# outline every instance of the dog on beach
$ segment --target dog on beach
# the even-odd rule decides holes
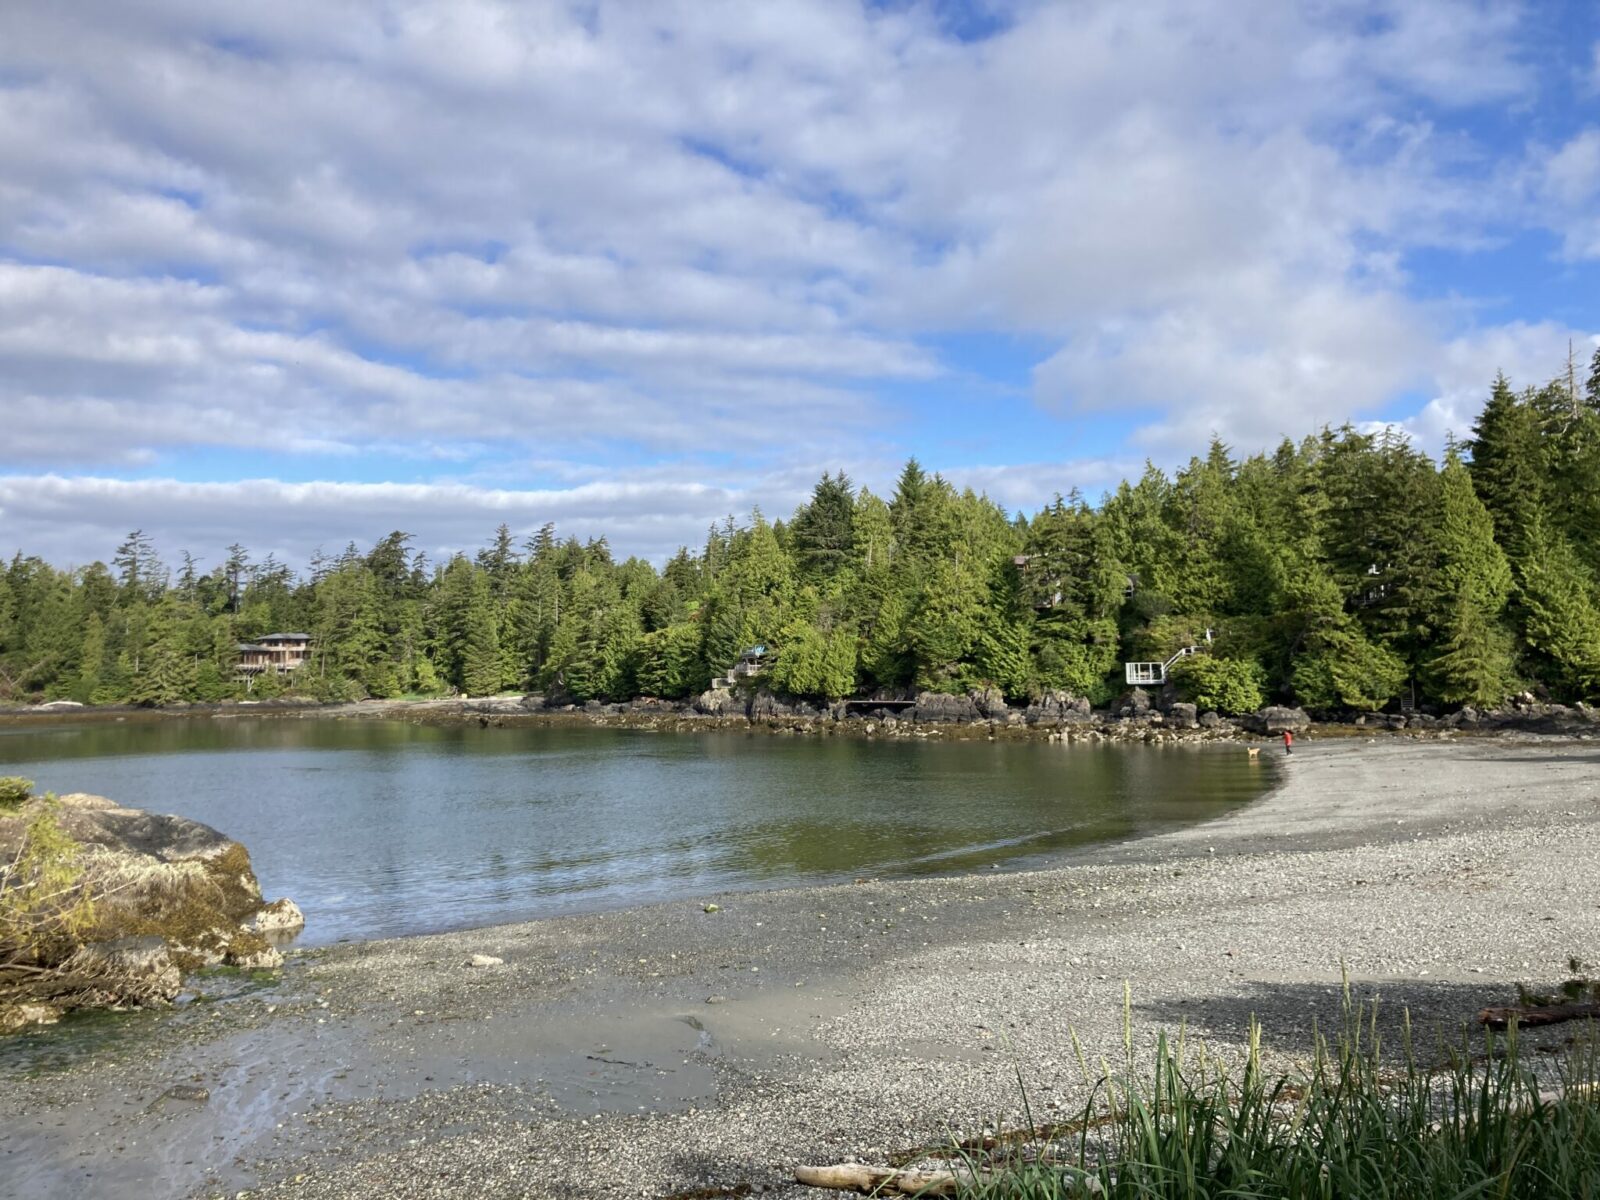
[[[1253,759],[1259,757],[1260,751],[1260,747],[1247,747],[1247,756]]]

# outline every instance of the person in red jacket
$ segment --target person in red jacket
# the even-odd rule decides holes
[[[1292,754],[1293,737],[1292,732],[1286,729],[1283,732],[1284,749],[1286,754]]]

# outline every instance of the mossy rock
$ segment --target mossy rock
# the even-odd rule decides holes
[[[94,903],[90,925],[61,938],[39,937],[37,966],[65,969],[80,946],[143,938],[157,940],[167,948],[172,965],[183,971],[222,964],[249,970],[272,969],[281,965],[281,955],[262,935],[244,926],[264,907],[247,849],[214,829],[194,821],[122,807],[101,797],[76,794],[61,797],[55,814],[60,827],[79,846],[77,862]],[[0,856],[15,855],[37,800],[18,812],[0,811]]]

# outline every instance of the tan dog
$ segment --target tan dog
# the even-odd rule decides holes
[[[1251,759],[1259,757],[1260,751],[1260,747],[1247,747],[1247,754]]]

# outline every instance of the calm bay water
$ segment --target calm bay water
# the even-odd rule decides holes
[[[385,722],[265,719],[92,722],[0,727],[0,773],[32,777],[42,790],[98,792],[127,805],[180,814],[217,827],[248,846],[267,896],[292,895],[308,914],[307,943],[433,931],[703,894],[720,889],[981,869],[1214,817],[1259,795],[1273,781],[1270,768],[1233,749],[1020,743],[872,741],[729,735],[661,735],[621,729],[435,727]]]

